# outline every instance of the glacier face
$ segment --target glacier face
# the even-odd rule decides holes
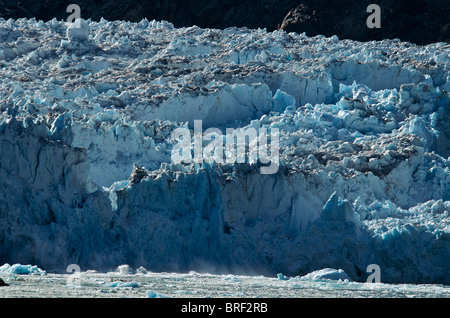
[[[170,23],[144,20],[138,23],[83,20],[79,30],[55,19],[45,23],[34,19],[0,20],[0,263],[36,264],[43,269],[64,271],[68,264],[78,263],[82,268],[109,269],[121,264],[157,271],[205,270],[209,272],[302,275],[324,268],[342,268],[353,281],[366,281],[368,264],[379,264],[383,283],[450,283],[450,95],[450,45],[442,43],[419,46],[394,40],[367,43],[285,32],[231,28],[223,30],[173,27]],[[260,175],[259,164],[172,164],[171,151],[176,143],[170,135],[177,128],[193,129],[193,120],[202,120],[203,128],[279,128],[280,161],[277,174]]]

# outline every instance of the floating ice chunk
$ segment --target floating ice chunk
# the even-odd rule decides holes
[[[138,288],[139,286],[137,282],[133,281],[126,282],[120,281],[112,281],[114,282],[106,283],[103,285],[104,287],[121,288]]]
[[[147,290],[146,293],[147,298],[169,298],[168,296],[155,292],[151,290]]]
[[[283,274],[282,273],[278,273],[277,276],[278,280],[289,280],[289,277],[287,277]]]
[[[11,265],[7,263],[0,267],[0,272],[2,272],[20,275],[45,275],[46,273],[47,272],[34,265],[27,265],[15,264]]]

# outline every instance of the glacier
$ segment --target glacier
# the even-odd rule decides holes
[[[55,19],[45,22],[34,19],[0,20],[0,263],[33,264],[48,271],[64,272],[68,264],[77,264],[84,269],[109,270],[122,264],[162,272],[186,272],[193,270],[220,273],[303,276],[325,268],[341,268],[352,281],[366,281],[368,264],[378,264],[385,283],[450,284],[450,44],[438,43],[421,46],[397,40],[363,42],[261,29],[229,28],[222,30],[193,27],[175,28],[170,22],[143,20],[139,22],[81,20],[78,29]],[[177,127],[193,130],[194,120],[202,120],[203,128],[279,129],[280,161],[277,173],[260,175],[260,163],[172,163],[170,153],[176,143],[170,136]]]

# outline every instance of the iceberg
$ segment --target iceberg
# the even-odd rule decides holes
[[[165,295],[151,290],[147,290],[146,293],[147,298],[169,298],[169,297]]]
[[[112,282],[103,284],[102,286],[106,287],[119,288],[135,288],[139,287],[138,283],[134,281],[129,281],[125,282],[121,281],[114,281]]]
[[[0,266],[0,273],[4,273],[22,275],[45,275],[46,271],[42,269],[35,265],[29,265],[15,264],[11,265],[7,263],[3,264],[5,265]]]

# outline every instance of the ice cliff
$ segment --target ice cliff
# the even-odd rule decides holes
[[[74,263],[85,269],[111,269],[123,264],[155,271],[203,270],[226,273],[286,274],[294,277],[325,268],[342,268],[354,281],[365,281],[368,264],[379,264],[383,282],[450,283],[450,46],[444,42],[421,46],[395,40],[363,43],[339,38],[240,28],[225,29],[175,28],[169,23],[143,20],[138,23],[83,20],[78,30],[55,19],[45,23],[34,19],[0,20],[0,263],[35,264],[46,270],[62,270]],[[259,164],[172,164],[171,151],[176,142],[170,137],[175,128],[193,128],[194,120],[203,120],[203,128],[279,128],[280,162],[277,174],[260,175]]]

